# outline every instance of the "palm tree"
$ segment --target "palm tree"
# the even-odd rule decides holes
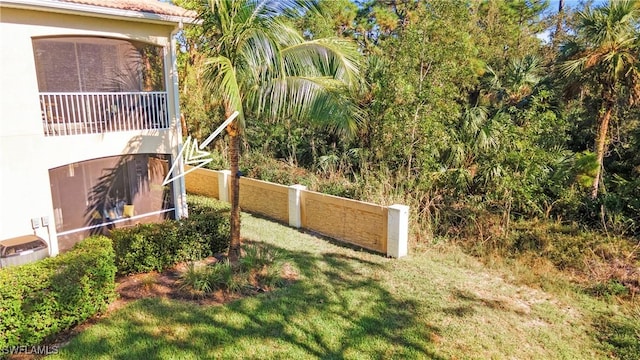
[[[229,256],[231,261],[237,260],[240,254],[239,164],[239,143],[249,116],[253,118],[298,118],[332,126],[335,130],[350,133],[355,132],[357,125],[357,108],[350,99],[349,89],[358,83],[358,50],[348,40],[333,38],[305,41],[299,32],[289,26],[286,22],[287,15],[303,11],[317,11],[310,1],[278,0],[209,0],[200,11],[209,52],[205,67],[205,74],[212,96],[221,102],[225,118],[238,110],[239,116],[226,128],[229,139],[229,157],[231,174],[231,238]]]
[[[487,71],[483,77],[483,81],[489,95],[492,99],[494,103],[504,103],[500,105],[512,106],[516,105],[534,93],[535,88],[540,84],[543,78],[540,74],[542,70],[540,59],[536,56],[528,55],[525,57],[514,59],[506,66],[504,73],[501,77],[490,67],[487,67]]]
[[[616,107],[623,102],[633,105],[640,100],[640,35],[637,22],[640,17],[640,0],[615,0],[604,6],[592,10],[588,8],[578,14],[577,37],[564,45],[562,51],[568,59],[560,64],[561,75],[572,78],[568,88],[577,88],[582,91],[589,90],[599,94],[599,111],[597,117],[598,129],[595,144],[596,160],[598,165],[591,191],[592,199],[597,197],[602,177],[603,163],[610,120]]]

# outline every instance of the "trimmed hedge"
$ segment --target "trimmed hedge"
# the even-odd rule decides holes
[[[116,265],[119,274],[129,274],[164,270],[180,262],[202,259],[227,250],[229,245],[230,235],[229,217],[226,211],[220,211],[224,206],[208,206],[204,200],[191,214],[189,218],[177,220],[169,220],[162,223],[152,224],[141,224],[131,228],[117,229],[112,230],[111,235],[116,256]]]
[[[33,346],[39,344],[48,337],[70,328],[98,313],[105,311],[108,305],[115,297],[115,276],[114,253],[110,239],[102,236],[96,236],[85,239],[68,252],[30,264],[0,270],[0,350],[14,346]]]
[[[213,212],[226,213],[224,214],[229,215],[230,209],[230,204],[210,197],[198,195],[188,195],[187,198],[188,207],[190,216],[193,215],[203,214]]]

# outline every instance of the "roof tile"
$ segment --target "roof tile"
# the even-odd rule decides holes
[[[156,0],[57,0],[64,2],[88,5],[124,10],[134,11],[162,15],[170,16],[195,17],[195,13],[169,3]]]

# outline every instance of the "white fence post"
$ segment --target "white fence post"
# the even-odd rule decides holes
[[[218,172],[218,175],[219,200],[230,203],[229,194],[229,185],[230,180],[231,172],[230,170],[222,170]]]
[[[387,250],[387,256],[398,258],[406,256],[408,252],[408,231],[409,207],[405,205],[394,204],[388,207],[388,227]]]
[[[302,225],[301,220],[301,208],[300,195],[302,190],[306,190],[308,188],[306,186],[298,184],[289,186],[288,193],[288,202],[289,224],[291,227],[300,228]]]

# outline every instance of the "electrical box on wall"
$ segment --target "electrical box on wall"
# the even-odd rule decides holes
[[[48,216],[44,216],[41,218],[41,222],[42,226],[49,226],[49,218]]]
[[[31,224],[33,229],[37,229],[40,228],[41,225],[40,218],[32,218],[31,220]]]

